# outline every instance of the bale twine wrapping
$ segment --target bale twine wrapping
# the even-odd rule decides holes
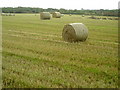
[[[41,12],[40,14],[40,18],[44,20],[46,19],[50,19],[51,17],[50,13],[48,12]]]
[[[88,35],[88,31],[87,27],[83,24],[81,23],[71,23],[66,25],[65,25],[63,29],[62,36],[65,41],[70,42],[84,41],[87,39]]]
[[[53,14],[52,12],[52,17],[55,18],[60,18],[61,17],[61,13],[59,12],[54,12]]]

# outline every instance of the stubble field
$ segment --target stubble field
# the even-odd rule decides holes
[[[118,20],[105,20],[87,19],[88,16],[82,17],[79,15],[71,15],[73,16],[66,15],[61,18],[53,18],[50,20],[40,20],[38,13],[36,16],[33,14],[16,14],[16,16],[2,16],[3,22],[2,20],[3,26],[2,25],[3,47],[2,65],[3,75],[3,87],[6,88],[63,88],[93,88],[97,87],[104,88],[102,87],[109,88],[113,88],[118,87]],[[62,38],[62,31],[65,24],[69,23],[83,23],[88,27],[89,33],[88,39],[85,42],[71,43],[64,42]]]

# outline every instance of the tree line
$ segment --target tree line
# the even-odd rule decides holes
[[[110,16],[118,16],[120,11],[120,9],[108,10],[101,9],[99,10],[92,10],[86,9],[88,10],[80,9],[82,10],[73,9],[75,10],[69,9],[70,10],[62,8],[58,9],[52,8],[42,9],[44,8],[38,8],[24,7],[14,7],[16,8],[10,7],[3,7],[2,10],[3,13],[34,13],[47,12],[51,12],[51,13],[56,11],[61,13],[64,14],[72,14],[87,15],[95,15]]]

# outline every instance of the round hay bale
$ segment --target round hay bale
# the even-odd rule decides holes
[[[96,19],[96,17],[92,16],[88,18],[92,19]]]
[[[51,17],[50,13],[48,12],[41,12],[40,14],[40,18],[44,20],[46,19],[50,19]]]
[[[120,20],[118,18],[114,18],[114,20]]]
[[[15,16],[15,14],[12,15]]]
[[[61,17],[61,13],[59,12],[54,12],[53,14],[52,12],[52,17],[55,18],[60,18]]]
[[[104,18],[101,19],[106,20],[108,19],[104,17]]]
[[[9,16],[15,16],[15,14],[11,13],[10,12]]]
[[[84,24],[80,23],[69,23],[71,24],[66,24],[63,29],[62,36],[64,40],[68,42],[72,42],[85,41],[87,39],[88,35],[88,30],[86,26]]]
[[[85,15],[82,15],[82,17],[85,17]]]
[[[13,14],[12,12],[11,16],[15,16],[14,12]]]
[[[5,13],[1,13],[1,16],[6,16],[6,14]]]
[[[108,18],[108,20],[112,20],[112,18]]]

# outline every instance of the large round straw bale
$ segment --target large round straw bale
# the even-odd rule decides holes
[[[50,13],[48,12],[41,12],[40,14],[40,18],[43,19],[50,19],[51,17]]]
[[[52,17],[55,18],[60,18],[61,17],[61,13],[59,12],[54,12],[53,14],[52,12]]]
[[[80,23],[69,23],[71,24],[66,24],[63,29],[62,36],[65,41],[70,42],[84,41],[87,39],[88,35],[88,30],[86,26],[84,24]]]

